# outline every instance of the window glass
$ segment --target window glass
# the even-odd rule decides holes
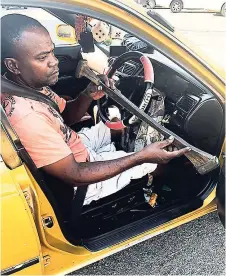
[[[7,14],[12,14],[14,13],[19,14],[23,14],[27,16],[31,17],[39,21],[49,32],[52,39],[52,40],[56,46],[58,45],[62,45],[75,44],[76,42],[75,36],[73,32],[74,30],[71,26],[67,25],[59,19],[54,16],[46,11],[40,8],[32,8],[28,7],[26,8],[14,6],[6,6],[1,8],[1,17]],[[57,35],[57,33],[59,33],[63,35]],[[64,31],[63,34],[62,34],[62,30]]]

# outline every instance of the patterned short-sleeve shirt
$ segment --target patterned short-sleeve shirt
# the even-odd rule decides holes
[[[3,107],[10,122],[20,139],[25,148],[38,168],[52,164],[72,154],[77,162],[86,162],[88,159],[88,153],[78,134],[65,124],[61,115],[54,109],[47,104],[26,98],[8,95],[7,93],[2,93],[1,98],[1,102]],[[56,102],[61,114],[66,107],[66,101],[55,93],[48,87],[44,87],[40,92],[46,95]]]

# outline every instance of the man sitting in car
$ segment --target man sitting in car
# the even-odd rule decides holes
[[[1,18],[2,30],[2,60],[8,72],[3,77],[23,86],[32,88],[46,95],[58,105],[60,113],[44,103],[26,98],[2,94],[2,104],[9,120],[27,151],[38,168],[42,168],[45,172],[62,180],[75,187],[90,184],[86,195],[85,204],[116,192],[130,183],[131,179],[140,178],[149,173],[153,172],[158,164],[165,163],[176,157],[183,155],[189,148],[168,152],[165,148],[172,143],[173,138],[152,144],[137,153],[128,153],[116,150],[114,145],[111,141],[111,131],[102,122],[89,129],[84,129],[78,133],[74,132],[69,126],[79,121],[86,112],[92,101],[100,98],[104,95],[104,91],[97,91],[96,85],[90,84],[77,99],[66,102],[51,90],[50,86],[55,84],[58,80],[59,71],[57,59],[54,55],[54,45],[47,30],[37,21],[24,15],[12,14]],[[105,84],[114,88],[112,81],[105,76],[103,77]]]

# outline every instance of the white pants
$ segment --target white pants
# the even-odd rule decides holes
[[[127,153],[123,151],[116,151],[115,145],[111,141],[111,136],[110,129],[105,126],[102,122],[101,122],[91,128],[84,128],[78,133],[87,149],[89,153],[90,157],[90,162],[97,161],[104,161],[111,160],[126,156],[133,153]],[[124,187],[130,183],[131,179],[136,179],[141,178],[147,174],[152,172],[156,169],[157,165],[150,163],[144,163],[144,164],[134,167],[105,181],[94,184],[89,185],[86,196],[85,200],[84,205],[87,205],[91,203],[91,201],[100,199],[116,192],[120,190]]]

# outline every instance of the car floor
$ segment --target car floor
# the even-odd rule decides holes
[[[88,206],[83,206],[83,213],[80,226],[82,230],[82,238],[91,238],[108,232],[139,220],[156,213],[161,212],[166,208],[170,208],[170,206],[180,202],[188,202],[195,198],[197,194],[203,190],[208,182],[210,176],[203,176],[199,175],[185,158],[183,163],[182,160],[177,160],[171,161],[171,164],[165,165],[154,175],[153,182],[151,186],[152,192],[158,195],[156,207],[152,208],[145,200],[144,193],[144,189],[147,188],[148,178],[144,178],[136,183],[134,182],[115,194],[99,200],[98,202],[93,202]]]

